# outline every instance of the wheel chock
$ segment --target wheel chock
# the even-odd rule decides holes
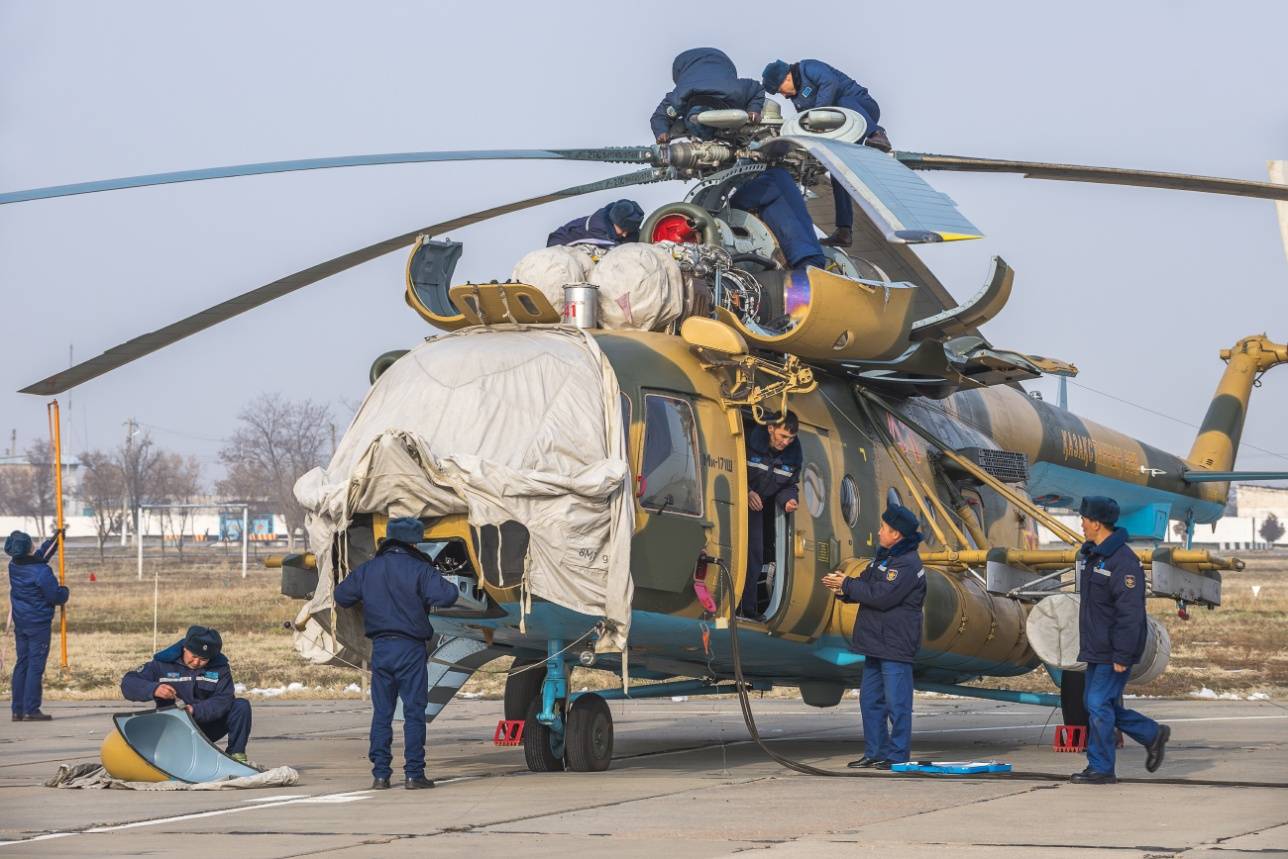
[[[1087,740],[1087,727],[1079,725],[1061,725],[1056,727],[1052,745],[1052,750],[1056,752],[1071,752],[1080,753],[1085,751]],[[1123,736],[1121,730],[1116,730],[1116,748],[1124,748]]]
[[[494,745],[502,747],[522,745],[525,720],[507,720],[503,719],[498,722],[493,739]]]

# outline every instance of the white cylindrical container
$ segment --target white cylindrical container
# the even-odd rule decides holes
[[[584,329],[599,328],[599,288],[593,284],[579,283],[564,286],[564,299],[563,322]]]

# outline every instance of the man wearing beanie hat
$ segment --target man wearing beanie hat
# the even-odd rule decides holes
[[[240,762],[247,763],[246,748],[251,728],[251,707],[248,700],[236,697],[229,661],[222,652],[222,638],[216,629],[196,625],[189,627],[184,638],[153,655],[152,660],[125,674],[121,682],[123,697],[135,701],[154,701],[158,707],[182,706],[212,743],[228,736],[226,753]]]
[[[48,562],[58,549],[57,532],[47,540],[33,554],[31,537],[23,531],[13,531],[5,540],[4,551],[11,556],[9,567],[11,613],[16,642],[16,655],[12,677],[11,704],[13,721],[49,721],[52,717],[41,711],[43,675],[49,651],[54,607],[65,604],[69,596],[68,588],[60,586]]]
[[[373,558],[358,566],[334,590],[335,603],[346,608],[362,603],[365,635],[372,640],[371,675],[372,720],[369,741],[369,758],[373,765],[373,789],[389,789],[392,772],[392,723],[396,699],[403,702],[405,789],[433,788],[433,781],[425,777],[426,708],[428,703],[427,642],[434,633],[427,614],[432,607],[450,607],[458,600],[459,590],[444,579],[432,561],[416,546],[423,541],[424,526],[418,518],[404,517],[388,521],[386,536]]]
[[[672,75],[674,88],[664,96],[650,119],[650,127],[658,143],[667,143],[672,137],[689,136],[705,139],[713,138],[715,130],[696,122],[696,115],[708,109],[739,109],[747,111],[753,122],[758,122],[764,103],[764,92],[757,81],[738,77],[736,67],[731,59],[719,49],[705,47],[686,50],[678,55],[673,62]]]
[[[639,229],[645,216],[642,208],[633,200],[624,199],[606,205],[585,218],[575,218],[549,234],[546,246],[586,244],[604,247],[612,247],[622,243],[638,241]]]
[[[798,111],[833,106],[854,110],[866,120],[867,131],[861,142],[885,152],[890,152],[892,147],[884,130],[879,126],[880,108],[867,89],[839,70],[819,60],[805,59],[791,65],[779,59],[769,63],[762,73],[762,84],[767,92],[788,96]],[[832,180],[836,217],[836,231],[821,243],[845,248],[852,244],[853,210],[851,198],[843,186]]]
[[[1115,499],[1090,495],[1081,501],[1082,530],[1086,539],[1076,560],[1077,584],[1080,597],[1080,648],[1078,660],[1087,663],[1084,699],[1089,718],[1086,749],[1089,765],[1070,779],[1079,784],[1115,784],[1116,728],[1146,747],[1146,770],[1154,773],[1162,763],[1171,728],[1123,706],[1121,697],[1133,666],[1142,656],[1147,638],[1145,578],[1140,562],[1128,544],[1128,531],[1116,525],[1120,511]]]
[[[913,697],[913,661],[922,641],[922,625],[926,583],[917,545],[923,540],[915,513],[894,503],[881,516],[876,558],[854,579],[833,572],[821,580],[841,601],[860,604],[852,635],[852,649],[864,655],[860,700],[865,744],[864,757],[850,763],[849,767],[888,770],[895,764],[910,761],[911,725]]]

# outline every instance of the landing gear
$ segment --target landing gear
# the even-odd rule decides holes
[[[1086,676],[1084,671],[1063,670],[1060,675],[1061,704],[1063,724],[1084,726],[1088,725],[1088,715],[1084,701],[1085,682]]]
[[[509,669],[504,692],[504,718],[509,721],[525,720],[531,702],[540,696],[546,673],[543,660],[516,658]]]
[[[550,640],[544,672],[539,668],[518,672],[522,666],[517,659],[507,680],[506,691],[507,719],[511,707],[525,697],[523,743],[527,767],[534,772],[559,772],[566,768],[578,772],[597,772],[607,770],[612,762],[613,730],[611,712],[604,698],[594,693],[581,694],[569,704],[566,667],[562,641]]]
[[[578,772],[599,772],[607,770],[611,762],[614,736],[611,712],[607,703],[600,695],[586,692],[575,699],[570,710],[565,740],[565,747],[568,769]]]

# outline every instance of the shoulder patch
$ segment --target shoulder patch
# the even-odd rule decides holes
[[[1128,574],[1124,576],[1124,583],[1127,588],[1134,588],[1136,581],[1136,577],[1132,574]]]
[[[149,663],[145,662],[132,670],[136,673],[141,673],[147,670]]]
[[[886,580],[889,582],[894,582],[897,577],[899,572],[897,568],[892,568],[887,571],[886,576]]]
[[[812,86],[806,85],[801,91],[800,95],[804,98],[808,98],[812,96],[814,91]]]

